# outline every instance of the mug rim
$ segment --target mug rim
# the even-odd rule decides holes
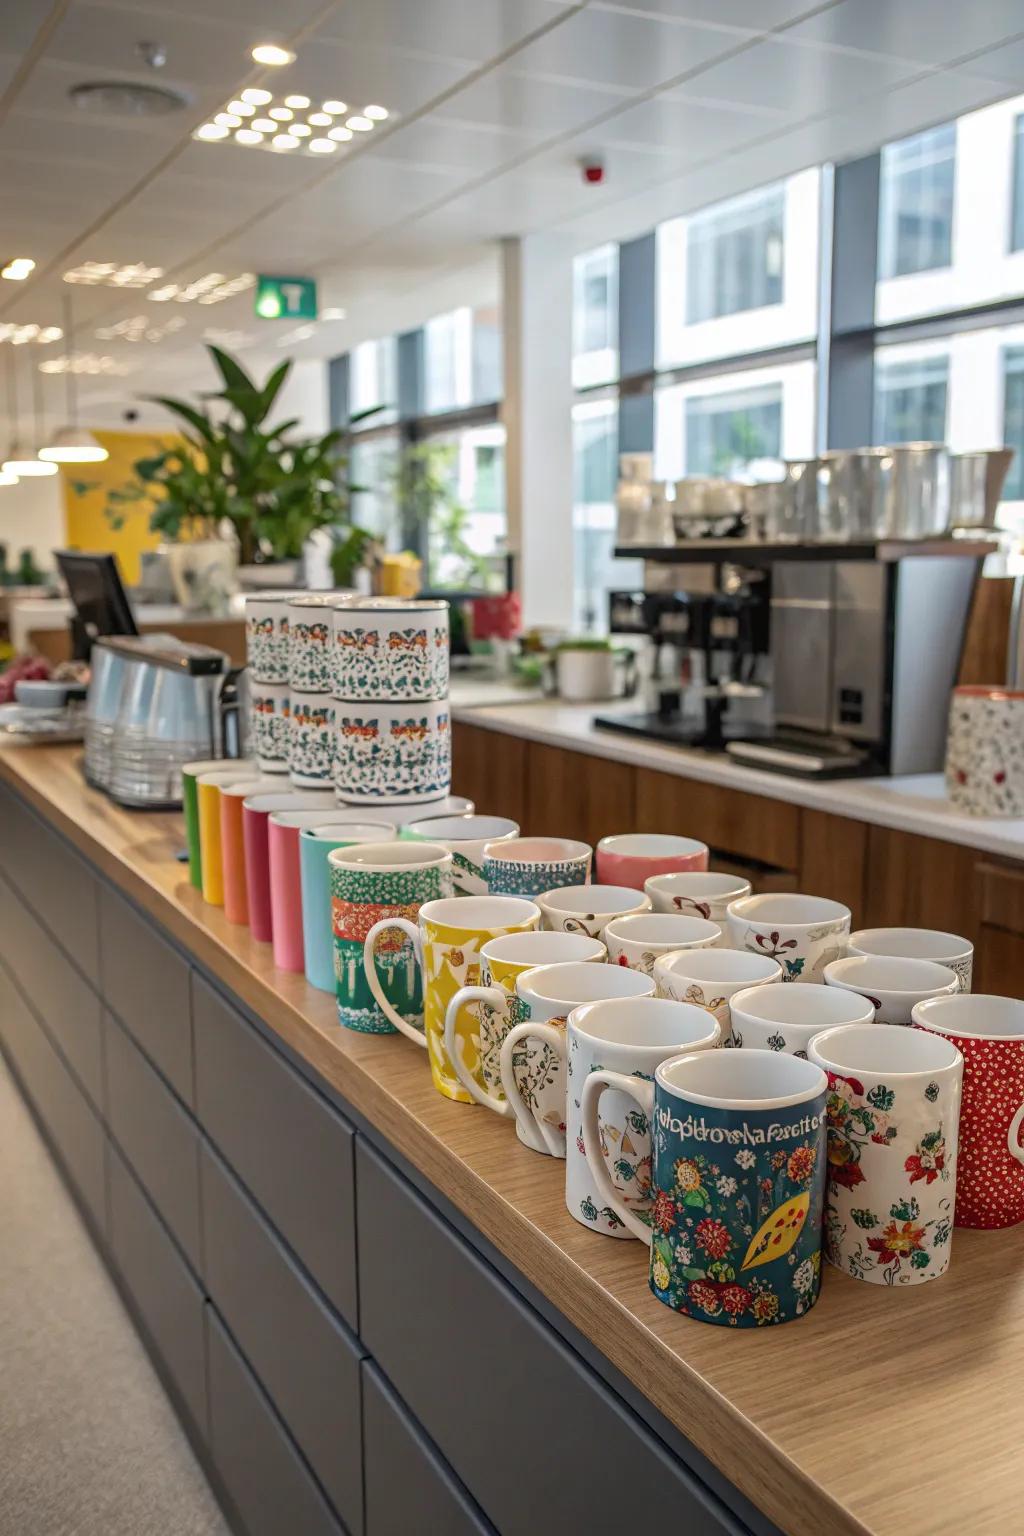
[[[590,857],[593,851],[589,845],[580,841],[555,837],[519,837],[505,841],[491,840],[486,843],[482,851],[483,859],[490,858],[502,863],[517,863],[528,867],[548,863],[580,862]],[[546,843],[558,846],[561,851],[531,856],[515,857],[521,851],[515,848],[515,843]]]
[[[328,861],[332,866],[351,872],[365,871],[374,873],[383,872],[420,871],[454,864],[453,855],[449,850],[437,844],[408,842],[396,838],[388,842],[358,844],[332,850],[328,854]],[[418,859],[392,858],[388,856],[397,850],[409,850],[418,855]],[[380,861],[376,863],[370,862],[371,855]]]
[[[613,914],[613,921],[617,917],[648,915],[650,908],[650,898],[634,888],[601,883],[588,883],[584,885],[571,885],[556,887],[541,893],[537,900],[553,912],[575,915],[579,913],[591,914],[596,917]],[[603,910],[592,900],[593,894],[601,892],[616,897],[633,897],[625,912],[619,904]],[[564,898],[570,905],[560,905],[552,898]]]
[[[315,809],[321,805],[325,814],[329,816],[331,806],[336,804],[332,791],[282,791],[271,791],[250,797],[243,802],[243,808],[254,812],[272,814],[275,810],[300,809]],[[268,801],[289,802],[270,805]],[[297,803],[305,800],[307,804]]]
[[[731,1015],[765,1028],[787,1029],[807,1034],[808,1039],[829,1029],[874,1022],[875,1010],[870,999],[862,993],[846,987],[828,987],[823,983],[805,983],[798,986],[781,981],[771,981],[744,988],[729,999]],[[749,1003],[762,1002],[770,1003],[772,997],[802,997],[809,993],[819,997],[824,1007],[825,999],[821,994],[826,993],[832,998],[849,999],[852,1007],[857,1000],[867,1010],[861,1017],[815,1024],[777,1017],[765,1017],[758,1013],[747,1011]]]
[[[342,828],[346,828],[357,831],[372,828],[378,832],[386,830],[386,824],[368,821],[363,823],[354,821],[342,820],[332,823],[328,818],[320,821],[314,826],[301,826],[300,831],[300,842],[307,843],[326,841],[338,835]],[[376,841],[386,840],[378,838]],[[366,839],[367,842],[375,839]]]
[[[307,826],[312,826],[319,822],[325,821],[320,811],[316,808],[296,808],[292,810],[284,809],[270,812],[269,819],[271,824],[280,828],[296,830],[300,831]],[[342,822],[338,825],[354,825]]]
[[[241,796],[243,800],[263,791],[262,787],[266,785],[270,776],[254,778],[229,781],[220,785],[221,793],[230,798],[236,798]],[[269,794],[275,792],[268,788],[264,791]]]
[[[241,773],[233,770],[212,770],[195,775],[196,785],[228,785],[234,783],[240,783],[253,777],[248,771]]]
[[[525,936],[519,933],[497,935],[487,940],[481,948],[481,956],[489,960],[494,959],[504,964],[523,965],[523,970],[536,969],[545,964],[578,963],[590,964],[603,962],[607,954],[607,949],[602,941],[583,934],[569,934],[562,930],[548,930],[537,928],[526,932],[542,935],[547,939],[562,941],[568,940],[594,946],[592,953],[588,956],[580,955],[573,960],[568,957],[563,961],[531,962],[524,962],[517,959],[490,953],[491,946],[500,944],[509,939],[515,939]]]
[[[418,818],[403,824],[403,831],[415,832],[416,828],[434,826],[433,837],[425,836],[426,841],[434,840],[452,842],[490,841],[497,842],[507,841],[520,835],[518,824],[510,818],[484,815],[474,812],[463,812],[458,814]],[[489,834],[467,832],[463,835],[443,830],[436,824],[445,823],[450,826],[456,823],[478,821],[494,823],[503,822],[510,831]]]
[[[921,1000],[914,1005],[911,1016],[914,1024],[920,1029],[947,1037],[954,1034],[962,1039],[1001,1041],[1011,1043],[1024,1040],[1024,1006],[1020,1000],[989,993],[955,993]],[[971,1005],[982,1001],[986,1003],[1010,1004],[1021,1010],[1022,1024],[1020,1031],[1014,1034],[984,1032],[980,1030],[933,1023],[929,1017],[931,1013],[970,1011],[962,1006],[966,1004]],[[950,1003],[958,1005],[950,1010]]]
[[[226,758],[213,759],[195,760],[183,765],[181,769],[182,775],[197,778],[201,774],[230,768],[234,764],[241,768],[250,766],[255,777],[259,772],[257,758],[236,759]]]
[[[507,926],[499,922],[447,921],[437,914],[436,908],[447,906],[464,911],[469,905],[484,903],[493,904],[497,910],[508,910],[516,906],[527,910],[519,920],[509,917],[509,925],[517,924],[512,933],[536,931],[536,929],[522,928],[517,925],[535,920],[538,924],[542,916],[540,910],[529,898],[496,896],[481,894],[434,898],[420,905],[418,917],[421,924],[432,921],[440,927],[467,934],[474,934],[483,929]],[[509,934],[494,934],[495,938],[509,936]]]
[[[670,894],[673,888],[668,882],[696,881],[700,882],[715,881],[724,881],[729,883],[726,889],[710,889],[705,885],[703,889],[710,895],[726,896],[732,893],[742,892],[749,894],[750,881],[740,877],[735,878],[722,872],[714,871],[683,870],[657,873],[646,878],[644,888],[648,895],[656,892]],[[737,894],[733,898],[737,900],[744,899],[743,895]],[[695,894],[700,892],[703,887],[697,885]]]
[[[607,835],[601,838],[597,845],[597,851],[612,855],[619,858],[645,860],[664,858],[690,857],[710,850],[707,844],[699,840],[673,834],[649,833],[624,833]],[[643,851],[615,846],[631,842],[646,841],[675,845],[675,846]]]
[[[766,976],[743,978],[742,986],[762,985],[770,981],[781,979],[783,972],[779,962],[766,955],[758,955],[745,950],[712,947],[670,950],[656,959],[655,968],[656,973],[659,967],[675,976],[701,983],[711,982],[723,985],[735,985],[726,975],[697,975],[674,969],[676,960],[689,962],[707,956],[717,965],[719,958],[724,965],[726,959],[741,957],[744,962],[752,962],[772,968]]]
[[[843,958],[893,958],[902,960],[917,959],[931,960],[932,956],[899,954],[894,950],[860,949],[857,941],[874,935],[885,934],[901,934],[924,935],[940,940],[949,940],[953,943],[948,958],[937,960],[933,963],[947,964],[949,960],[965,960],[973,957],[974,945],[961,936],[942,930],[900,925],[899,926],[863,928],[850,933],[847,941],[850,954]]]
[[[650,910],[619,915],[606,925],[605,932],[619,942],[652,946],[665,945],[668,953],[674,948],[684,949],[704,938],[710,938],[708,929],[721,938],[722,932],[720,925],[709,919],[694,917],[684,914],[656,912]],[[700,930],[691,940],[681,939],[677,941],[653,938],[646,940],[635,938],[628,932],[621,931],[628,925],[638,925],[652,920],[666,920],[671,923],[696,925]]]
[[[719,1053],[712,1051],[691,1052],[682,1054],[660,1063],[655,1072],[656,1084],[673,1097],[712,1108],[747,1111],[783,1109],[807,1102],[828,1090],[828,1081],[824,1070],[816,1064],[792,1055],[770,1051],[759,1051],[755,1048],[744,1051],[748,1059],[760,1055],[777,1063],[785,1062],[788,1070],[799,1071],[802,1075],[808,1067],[815,1075],[813,1088],[809,1080],[806,1087],[788,1094],[752,1099],[722,1093],[710,1094],[688,1087],[682,1089],[667,1074],[684,1064],[688,1066],[705,1058],[717,1060]],[[695,1067],[694,1071],[701,1072],[727,1070],[723,1067]],[[722,1052],[723,1059],[730,1063],[734,1053]]]
[[[822,1030],[808,1043],[808,1050],[820,1066],[838,1076],[869,1074],[895,1080],[904,1080],[954,1071],[962,1060],[962,1054],[941,1032],[921,1028],[909,1032],[897,1026],[888,1026],[871,1023],[851,1023]],[[905,1046],[908,1039],[923,1036],[929,1036],[947,1046],[953,1056],[940,1064],[924,1063],[919,1067],[901,1068],[890,1067],[884,1063],[876,1067],[845,1065],[824,1056],[828,1041],[838,1036],[849,1042],[863,1038],[866,1031],[871,1031],[869,1042],[876,1040],[879,1050],[883,1052],[889,1045]]]
[[[653,979],[625,967],[611,966],[604,967],[609,973],[606,979],[614,987],[610,998],[575,998],[559,997],[537,990],[533,979],[535,975],[571,966],[585,967],[590,972],[594,962],[584,961],[563,961],[533,966],[516,977],[516,991],[525,986],[539,1002],[562,1006],[566,1012],[590,1002],[610,1000],[622,1000],[635,997],[655,995]],[[627,986],[620,992],[613,990],[625,984],[628,978],[631,983],[640,984],[634,990],[632,986]]]
[[[829,962],[823,972],[827,984],[849,990],[900,999],[913,998],[923,1000],[923,994],[935,994],[940,996],[959,989],[959,977],[950,966],[927,960],[890,956],[859,955],[845,957]],[[863,968],[863,962],[891,961],[900,966],[927,967],[929,972],[945,972],[945,979],[934,978],[928,985],[893,986],[873,983],[869,980],[856,982],[846,979],[845,973],[854,963]]]
[[[803,931],[821,924],[845,921],[852,925],[852,913],[848,907],[830,898],[822,898],[799,892],[759,892],[737,899],[727,906],[727,915],[737,921],[751,925],[756,922],[769,923],[780,929],[793,929]],[[753,903],[765,903],[773,900],[817,903],[830,911],[814,918],[793,919],[777,918],[758,918],[747,913]]]
[[[664,1014],[668,1007],[677,1018],[676,1010],[686,1010],[686,1016],[692,1016],[695,1029],[699,1023],[705,1032],[695,1040],[682,1042],[680,1052],[690,1052],[711,1042],[712,1050],[722,1038],[721,1025],[710,1011],[685,1002],[648,995],[631,998],[602,999],[579,1005],[570,1013],[566,1026],[595,1046],[610,1045],[632,1049],[641,1054],[662,1052],[675,1049],[670,1041],[657,1042],[631,1039],[624,1032],[617,1035],[591,1033],[587,1026],[591,1014],[597,1011],[621,1009],[624,1002],[660,1004],[658,1011]]]

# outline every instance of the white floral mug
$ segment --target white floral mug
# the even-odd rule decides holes
[[[721,939],[721,930],[717,924],[702,919],[671,914],[648,912],[616,918],[605,927],[604,936],[608,949],[610,962],[642,971],[649,976],[653,974],[655,962],[661,955],[680,950],[717,946]]]
[[[295,594],[274,592],[262,592],[246,596],[245,600],[247,665],[251,682],[287,684],[288,678],[288,599]]]
[[[782,968],[782,979],[789,982],[820,982],[826,965],[844,955],[851,926],[851,914],[848,908],[835,901],[801,894],[761,893],[729,903],[727,918],[731,947],[778,961]]]
[[[851,991],[871,1000],[877,1023],[905,1026],[910,1024],[913,1007],[923,1000],[959,993],[959,976],[949,967],[925,960],[901,959],[889,956],[847,956],[831,963],[825,969],[824,977],[827,986]]]
[[[271,683],[254,681],[250,687],[251,735],[259,768],[266,773],[286,773],[288,769],[289,735],[289,688],[287,682]]]
[[[655,960],[654,975],[658,995],[706,1008],[715,1015],[722,1028],[724,1046],[733,1045],[729,1000],[740,990],[781,980],[782,970],[777,961],[762,956],[714,947],[672,951]]]
[[[449,793],[451,774],[450,712],[447,702],[336,704],[335,787],[339,800],[354,804],[384,804],[428,802]]]
[[[946,789],[952,804],[963,814],[988,817],[1021,817],[1024,811],[1024,691],[978,686],[961,686],[953,689],[950,706],[945,769]]]
[[[329,788],[333,775],[333,759],[335,743],[334,720],[335,702],[329,694],[292,693],[289,703],[288,744],[288,767],[291,784],[307,788]]]
[[[601,939],[608,924],[617,917],[650,912],[650,899],[635,888],[594,883],[562,885],[542,892],[535,897],[541,909],[544,927],[550,930],[584,934]]]
[[[644,890],[651,898],[654,911],[701,918],[718,924],[723,931],[719,944],[727,945],[726,918],[729,904],[750,895],[752,888],[749,881],[729,874],[711,871],[687,871],[652,876],[645,881]]]
[[[968,940],[948,932],[913,927],[884,927],[858,930],[850,934],[847,952],[849,956],[877,955],[905,959],[923,959],[947,966],[956,973],[961,992],[970,993],[972,984],[974,946]]]
[[[293,694],[299,692],[331,695],[332,691],[330,656],[331,613],[341,595],[337,593],[320,592],[302,594],[291,599],[288,605],[288,680]]]
[[[333,688],[336,698],[347,701],[425,701],[445,699],[448,695],[450,654],[448,604],[445,600],[416,599],[404,601],[390,596],[350,601],[336,607],[332,616],[332,658]]]
[[[874,1006],[869,998],[822,984],[810,983],[795,988],[780,981],[742,990],[734,994],[730,1001],[733,1046],[775,1051],[806,1057],[809,1041],[825,1029],[851,1023],[871,1023],[874,1019]]]

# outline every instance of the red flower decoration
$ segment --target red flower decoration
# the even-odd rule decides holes
[[[749,1309],[753,1300],[752,1293],[743,1286],[736,1284],[728,1284],[721,1290],[721,1303],[726,1312],[735,1316],[741,1314]]]
[[[1002,785],[1006,779],[1006,774],[1004,770],[998,770],[993,776],[994,782],[998,785]]]
[[[911,1175],[910,1180],[911,1185],[923,1179],[929,1187],[939,1176],[944,1167],[944,1154],[939,1154],[932,1159],[932,1166],[926,1166],[918,1153],[907,1158],[904,1166],[906,1171]]]
[[[965,770],[957,768],[955,776],[958,784],[962,785],[967,782],[968,776]]]
[[[655,1197],[652,1214],[652,1219],[656,1228],[663,1233],[670,1232],[675,1222],[676,1210],[675,1205],[670,1195],[663,1190],[659,1190]]]
[[[803,1182],[810,1179],[814,1168],[816,1153],[816,1149],[809,1145],[802,1145],[794,1150],[788,1158],[787,1171],[789,1178],[795,1182]]]
[[[716,1288],[712,1283],[698,1280],[690,1283],[688,1290],[689,1299],[709,1315],[717,1315],[723,1308]]]
[[[830,1164],[829,1171],[830,1179],[837,1184],[849,1189],[853,1189],[865,1180],[865,1175],[857,1162],[847,1162],[840,1164]]]
[[[698,1245],[711,1259],[723,1259],[733,1244],[727,1229],[721,1221],[713,1218],[703,1218],[695,1227],[695,1238]]]

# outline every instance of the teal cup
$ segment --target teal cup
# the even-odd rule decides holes
[[[385,822],[345,822],[340,817],[325,816],[325,824],[302,828],[299,834],[300,875],[302,907],[304,969],[308,982],[322,991],[335,992],[335,976],[328,855],[335,849],[357,844],[386,842],[395,836],[395,825]]]

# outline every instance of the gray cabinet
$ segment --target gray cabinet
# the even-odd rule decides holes
[[[102,994],[109,1006],[184,1103],[192,1105],[193,1079],[188,963],[129,902],[104,885],[99,902]]]
[[[99,985],[99,964],[96,880],[90,868],[65,839],[53,831],[13,791],[0,790],[0,818],[3,828],[2,865],[15,885],[74,962],[95,987]]]
[[[210,1451],[215,1468],[239,1516],[247,1536],[342,1536],[342,1527],[338,1524],[266,1396],[227,1333],[211,1304],[206,1306],[210,1424]]]
[[[196,975],[192,994],[196,1051],[197,1115],[203,1128],[342,1317],[356,1331],[358,1323],[355,1247],[353,1131],[346,1121],[292,1069],[227,1000]]]
[[[430,1536],[489,1536],[493,1529],[371,1362],[363,1362],[363,1421],[365,1476],[366,1536],[405,1536],[414,1531],[430,1532]]]
[[[444,1457],[503,1536],[536,1536],[539,1510],[546,1530],[615,1531],[635,1525],[637,1490],[642,1490],[645,1524],[686,1530],[688,1536],[723,1536],[741,1529],[722,1504],[649,1433],[628,1409],[391,1166],[359,1138],[357,1160],[358,1220],[362,1338],[374,1359],[432,1437]]]
[[[359,1361],[365,1351],[330,1311],[300,1271],[216,1153],[205,1145],[202,1157],[202,1187],[207,1259],[207,1291],[342,1520],[352,1530],[362,1529],[362,1484],[360,1382]]]

